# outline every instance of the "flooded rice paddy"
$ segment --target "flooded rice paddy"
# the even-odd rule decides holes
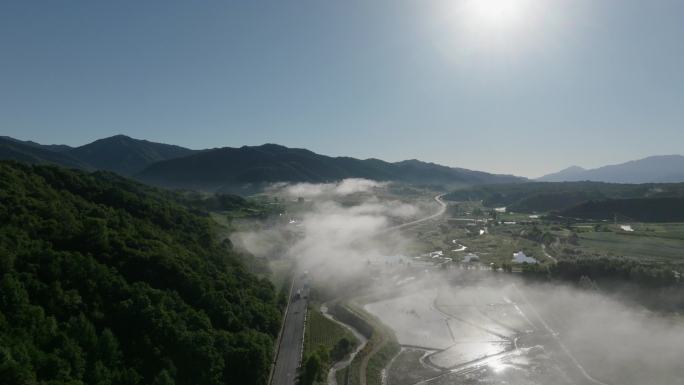
[[[499,383],[504,379],[514,380],[513,384],[536,384],[529,381],[518,381],[522,373],[531,374],[549,358],[544,354],[544,347],[518,348],[517,341],[522,334],[530,332],[535,327],[525,316],[518,305],[510,299],[505,291],[477,287],[447,288],[443,287],[438,289],[425,289],[407,295],[367,304],[364,308],[393,329],[399,342],[404,348],[388,369],[387,383],[403,385],[425,383],[446,384],[469,383],[474,377],[485,383]]]
[[[415,291],[407,290],[401,295],[366,304],[364,309],[377,317],[394,331],[402,350],[386,369],[386,385],[448,384],[571,385],[642,384],[645,377],[653,384],[676,384],[683,369],[677,369],[676,359],[684,357],[684,349],[672,343],[668,363],[661,363],[663,370],[654,369],[648,374],[630,370],[640,359],[637,346],[627,352],[619,351],[623,361],[605,356],[618,353],[619,347],[610,347],[601,342],[603,335],[609,335],[616,327],[604,319],[605,324],[592,325],[594,333],[583,331],[583,312],[595,312],[601,304],[606,307],[606,302],[590,303],[585,298],[566,294],[555,299],[549,299],[542,290],[523,289],[513,284],[494,286],[456,286],[444,285],[437,287],[416,286]],[[599,362],[606,359],[614,367],[606,368]],[[621,346],[631,343],[626,337]],[[580,331],[583,337],[575,338]]]

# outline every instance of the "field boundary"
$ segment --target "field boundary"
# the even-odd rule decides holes
[[[344,314],[344,321],[338,317],[338,320],[355,328],[361,333],[368,338],[368,342],[344,371],[339,372],[346,377],[345,385],[382,385],[382,372],[386,365],[393,359],[400,348],[393,333],[387,327],[374,317],[351,303],[335,305],[336,311]],[[355,325],[363,325],[359,329]]]

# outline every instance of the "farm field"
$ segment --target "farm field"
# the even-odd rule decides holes
[[[650,315],[628,309],[621,304],[589,292],[571,290],[561,285],[527,285],[515,282],[485,280],[478,284],[439,285],[432,288],[413,286],[391,298],[367,304],[364,308],[393,330],[402,349],[386,368],[386,385],[453,384],[569,385],[574,384],[643,384],[645,379],[651,378],[654,384],[673,384],[680,371],[677,360],[684,359],[684,351],[667,340],[684,327],[674,319],[647,324]],[[666,358],[642,365],[642,351],[657,357],[656,348],[643,339],[631,343],[629,336],[642,328],[648,329],[656,346],[672,346]],[[610,365],[600,364],[610,360]],[[621,327],[614,327],[620,321]]]
[[[591,257],[623,257],[638,260],[645,263],[684,265],[684,223],[643,223],[637,222],[613,223],[604,221],[565,223],[555,221],[541,216],[519,213],[494,213],[492,208],[486,208],[477,203],[467,202],[449,205],[448,215],[438,222],[417,226],[406,233],[416,239],[410,251],[417,255],[439,251],[456,263],[463,262],[466,255],[476,255],[479,263],[485,266],[492,264],[499,266],[511,262],[512,254],[521,251],[541,264],[553,263],[553,259],[548,257],[547,252],[557,259]],[[541,239],[530,236],[534,232],[547,237],[547,249],[543,249]]]
[[[304,340],[304,356],[307,356],[314,351],[321,345],[325,347],[329,352],[341,339],[346,338],[352,343],[356,344],[356,338],[347,330],[341,326],[327,318],[316,308],[312,306],[307,311],[307,322]]]
[[[609,232],[591,232],[579,234],[580,242],[580,248],[587,251],[596,252],[610,256],[622,256],[644,260],[650,260],[654,262],[659,262],[684,263],[684,240],[680,239],[649,236],[638,234],[624,234]]]
[[[487,265],[493,263],[500,266],[505,263],[510,263],[515,252],[523,251],[528,256],[535,258],[541,263],[549,262],[545,256],[540,244],[520,236],[528,228],[523,225],[491,225],[475,222],[449,222],[445,221],[436,226],[435,224],[422,226],[412,230],[410,234],[416,237],[409,252],[416,255],[437,251],[443,251],[445,257],[451,258],[456,263],[462,262],[465,256],[472,253],[476,254],[481,263]]]
[[[507,285],[496,287],[475,285],[471,286],[443,286],[430,290],[417,291],[366,305],[365,309],[393,329],[403,349],[387,369],[387,385],[413,385],[428,380],[430,384],[461,384],[478,383],[489,384],[542,385],[553,379],[556,384],[569,384],[574,383],[570,378],[578,376],[557,352],[546,330],[537,323],[529,320],[527,305],[521,301],[514,286]],[[561,367],[569,367],[569,375]]]
[[[444,373],[444,370],[437,369],[425,364],[424,360],[429,351],[412,348],[403,348],[398,356],[392,362],[388,368],[388,374],[387,383],[393,385],[413,385],[427,378],[434,378]]]
[[[588,308],[598,311],[611,301],[606,297],[596,302],[587,299],[586,307],[573,305],[574,298],[564,298],[566,285],[575,287],[577,279],[565,283],[528,279],[536,270],[513,261],[513,254],[522,251],[541,265],[539,271],[551,271],[553,263],[563,260],[604,257],[637,259],[645,264],[670,264],[675,274],[684,248],[684,223],[633,223],[565,221],[519,213],[497,213],[476,203],[470,202],[453,210],[449,215],[402,230],[404,236],[413,240],[404,254],[368,260],[373,270],[374,291],[357,293],[354,301],[359,309],[396,337],[399,347],[386,345],[373,339],[348,368],[337,372],[338,384],[361,385],[360,373],[365,371],[368,385],[467,384],[558,385],[611,384],[642,385],[629,378],[644,378],[632,365],[640,359],[638,349],[623,335],[617,343],[614,336],[625,331],[611,328],[618,321],[595,319],[590,322],[591,332],[583,329]],[[320,345],[331,344],[335,339],[315,317],[321,315],[312,312],[305,348],[308,353]],[[604,368],[598,363],[596,351],[602,357],[616,354],[614,366],[621,369]],[[672,359],[660,365],[665,373],[674,373]],[[655,383],[670,385],[672,378],[660,376]],[[654,377],[651,367],[637,369]],[[630,314],[627,310],[620,308],[610,314]],[[659,341],[659,346],[672,346],[671,341]],[[630,333],[635,334],[636,326],[630,325]],[[681,357],[682,351],[675,351],[674,356]],[[614,345],[625,351],[615,352]]]
[[[653,237],[670,238],[679,239],[684,240],[684,223],[650,223],[646,224],[639,224],[634,227],[636,234],[646,234]]]

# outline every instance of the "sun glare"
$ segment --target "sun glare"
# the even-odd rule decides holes
[[[542,14],[541,9],[544,4],[542,0],[443,0],[445,12],[442,16],[445,24],[452,34],[443,35],[445,39],[451,38],[459,48],[458,52],[463,52],[464,46],[480,50],[504,50],[517,49],[532,44],[536,38],[535,34],[539,29],[539,18]]]
[[[480,34],[484,34],[518,32],[522,30],[532,22],[534,18],[535,9],[534,5],[536,0],[448,0],[451,9],[449,13],[453,23],[455,23],[473,33]]]
[[[523,21],[525,8],[525,0],[466,0],[464,3],[464,16],[471,18],[470,22],[485,28],[508,28]]]

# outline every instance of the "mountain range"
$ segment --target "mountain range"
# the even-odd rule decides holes
[[[620,164],[605,166],[593,169],[585,169],[577,166],[573,166],[552,174],[549,174],[537,179],[538,181],[553,182],[590,181],[613,183],[675,183],[684,181],[684,156],[678,155],[663,155],[661,156],[653,156]]]
[[[318,154],[305,149],[291,148],[274,144],[265,144],[260,146],[226,147],[203,150],[193,150],[177,146],[136,139],[122,135],[112,136],[78,147],[71,147],[64,145],[44,145],[30,141],[22,141],[7,137],[0,137],[0,159],[10,159],[32,163],[44,163],[88,170],[106,170],[134,178],[146,183],[166,188],[245,193],[257,191],[268,184],[278,182],[304,182],[317,183],[334,181],[346,178],[364,178],[381,181],[397,181],[416,184],[455,186],[523,182],[527,179],[509,175],[500,175],[412,160],[391,163],[377,159],[359,159],[348,157],[332,157]]]
[[[44,145],[31,141],[22,141],[6,136],[0,137],[0,159],[10,159],[34,163],[42,163],[55,164],[67,167],[89,170],[103,170],[112,171],[124,176],[132,176],[140,172],[149,165],[155,162],[188,155],[197,151],[177,146],[135,139],[122,135],[118,135],[98,140],[76,148],[65,145]]]
[[[85,170],[107,170],[151,184],[167,188],[244,193],[255,192],[271,182],[303,182],[318,183],[350,178],[363,178],[385,181],[397,181],[415,184],[457,186],[524,182],[528,179],[507,175],[502,175],[445,166],[413,159],[393,163],[377,159],[363,159],[325,156],[305,149],[291,148],[275,144],[266,144],[259,146],[225,147],[202,150],[194,150],[178,146],[136,139],[123,135],[116,135],[77,147],[60,144],[44,144],[0,136],[0,158],[38,164],[53,164]],[[684,155],[663,155],[590,169],[574,166],[536,179],[543,182],[591,181],[613,183],[671,183],[684,181]]]

